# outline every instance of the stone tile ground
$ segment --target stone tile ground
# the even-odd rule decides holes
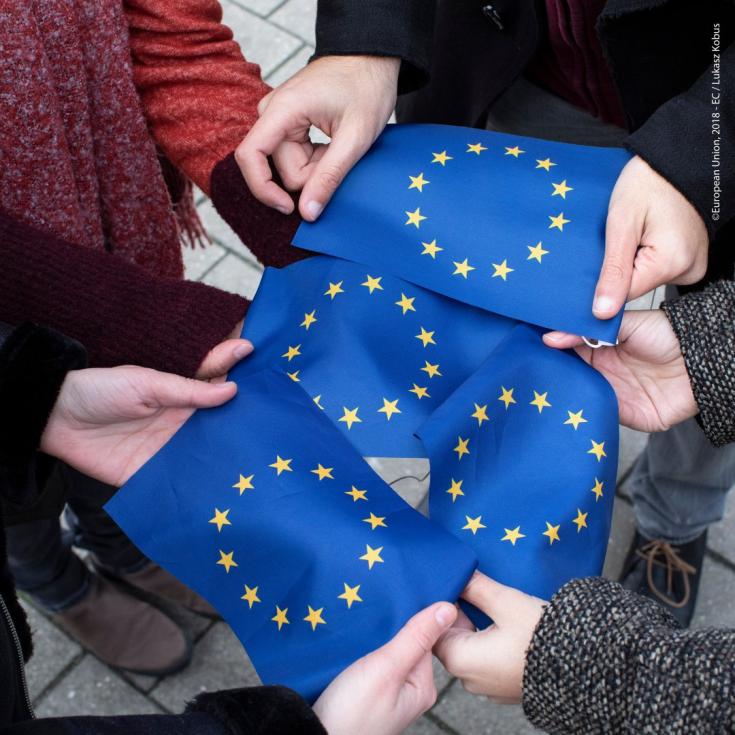
[[[39,612],[29,607],[37,648],[44,654],[33,659],[28,668],[29,682],[38,715],[135,713],[179,711],[187,700],[202,691],[257,682],[256,674],[236,639],[223,623],[212,624],[187,616],[183,621],[196,643],[194,660],[186,672],[161,680],[137,676],[122,676],[108,669],[74,643]],[[250,60],[260,63],[269,82],[276,86],[304,65],[313,52],[315,0],[223,0],[226,20]],[[408,730],[413,735],[482,735],[492,733],[519,735],[533,731],[517,708],[496,706],[468,694],[436,663],[440,697],[434,709]],[[199,210],[214,242],[208,249],[186,251],[187,277],[248,296],[254,295],[262,269],[225,223],[220,220],[209,203],[200,197]],[[735,590],[735,508],[731,502],[729,515],[712,531],[695,626],[735,626],[735,606],[732,601]],[[617,574],[633,530],[633,516],[625,485],[632,464],[646,440],[646,435],[623,429],[621,435],[619,482],[612,535],[605,572],[609,577]],[[428,488],[428,463],[424,461],[372,460],[373,465],[412,505],[419,505]],[[651,296],[641,299],[636,308],[650,308]]]

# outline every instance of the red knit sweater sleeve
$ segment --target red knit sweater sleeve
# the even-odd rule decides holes
[[[11,324],[32,321],[51,327],[80,341],[87,349],[91,366],[104,367],[125,364],[134,364],[189,376],[193,375],[208,351],[229,335],[245,314],[248,302],[239,297],[199,283],[152,277],[147,271],[112,254],[71,244],[0,213],[0,320]]]
[[[218,0],[123,0],[130,31],[130,43],[135,82],[140,94],[152,135],[167,157],[202,189],[209,194],[211,171],[216,164],[234,150],[257,118],[257,103],[271,90],[261,79],[259,66],[246,61],[229,28],[222,24],[222,11]]]

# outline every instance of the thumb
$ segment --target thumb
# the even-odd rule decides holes
[[[394,672],[400,677],[406,678],[426,655],[431,653],[433,647],[441,635],[450,627],[457,617],[457,611],[453,604],[442,602],[433,605],[414,615],[398,633],[391,640],[375,653],[380,655],[386,662],[390,662]]]
[[[469,602],[493,619],[495,623],[501,624],[514,619],[518,601],[517,597],[519,593],[512,588],[499,583],[479,572],[475,572],[462,593],[462,598]]]
[[[234,365],[253,351],[253,344],[243,339],[228,339],[211,349],[202,362],[196,374],[196,378],[203,380],[226,375]]]
[[[152,371],[146,384],[141,386],[144,400],[147,404],[159,408],[201,408],[218,406],[231,399],[237,391],[235,382],[211,383],[166,373]]]

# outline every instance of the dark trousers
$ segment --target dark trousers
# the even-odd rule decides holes
[[[104,568],[119,573],[133,572],[145,566],[149,561],[131,542],[103,509],[103,505],[115,493],[115,488],[85,476],[69,467],[62,466],[55,481],[64,483],[67,505],[64,515],[68,529],[63,529],[59,518],[32,521],[11,526],[6,529],[8,562],[16,582],[17,588],[29,594],[43,607],[55,613],[72,605],[84,596],[89,583],[89,571],[82,559],[74,552],[73,547],[84,548],[94,555],[95,563]]]

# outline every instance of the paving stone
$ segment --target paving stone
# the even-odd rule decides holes
[[[438,693],[441,695],[448,686],[453,680],[453,678],[436,657],[433,657],[432,663],[435,683]]]
[[[443,735],[446,731],[441,729],[426,717],[421,717],[404,731],[404,735]]]
[[[249,261],[258,267],[260,267],[256,258],[225,221],[221,217],[214,208],[210,199],[206,198],[197,206],[197,211],[207,232],[211,238],[221,245]]]
[[[618,478],[626,476],[629,471],[647,443],[648,437],[647,433],[637,431],[621,426],[619,444]]]
[[[232,4],[238,5],[246,9],[263,16],[266,16],[275,10],[280,5],[285,1],[283,0],[222,0],[223,7]]]
[[[735,607],[732,602],[735,597],[735,573],[729,568],[706,557],[703,567],[703,572],[697,605],[691,627],[699,628],[706,627],[735,628]]]
[[[185,272],[185,277],[189,280],[199,280],[209,269],[226,255],[227,251],[216,243],[213,243],[204,247],[187,247],[183,248],[183,257]]]
[[[52,689],[44,696],[35,708],[38,717],[48,717],[82,715],[153,714],[162,712],[158,706],[140,693],[110,669],[90,655],[85,655],[77,665]]]
[[[722,555],[735,564],[735,501],[732,490],[728,496],[726,512],[722,521],[711,526],[708,537],[708,547]]]
[[[617,497],[614,502],[612,529],[608,545],[603,575],[610,579],[617,579],[620,575],[627,552],[635,531],[635,526],[633,512],[631,505],[623,499]]]
[[[428,475],[429,471],[429,463],[427,459],[382,458],[373,457],[369,457],[365,459],[375,471],[380,475],[383,480],[389,484],[406,477],[411,477],[420,481]]]
[[[306,66],[314,51],[313,46],[305,45],[300,50],[274,70],[266,79],[267,83],[274,87],[278,86],[287,80],[304,67]]]
[[[175,676],[164,679],[151,691],[151,697],[168,710],[177,712],[181,710],[186,702],[202,692],[246,686],[256,686],[261,682],[241,645],[229,627],[223,623],[218,623],[210,629],[195,647],[193,660],[187,669]]]
[[[270,21],[295,34],[311,45],[315,45],[315,25],[317,0],[290,0],[268,17]]]
[[[409,478],[401,479],[391,483],[391,487],[410,505],[414,508],[418,508],[424,499],[425,493],[425,489],[420,487],[419,482],[414,478]]]
[[[432,710],[432,714],[452,728],[463,735],[520,735],[540,732],[529,724],[523,714],[520,706],[497,705],[484,698],[467,693],[458,680]]]
[[[266,76],[297,50],[303,44],[302,40],[293,35],[275,27],[256,15],[231,2],[223,6],[223,22],[232,29],[235,39],[239,44],[244,55],[249,61],[260,64],[262,75]]]
[[[20,601],[26,612],[32,633],[36,655],[32,656],[26,667],[26,675],[31,698],[35,701],[40,693],[46,689],[74,660],[82,655],[82,648],[34,607],[24,601]]]
[[[233,254],[229,254],[204,276],[202,282],[247,298],[252,299],[260,282],[262,272]]]

